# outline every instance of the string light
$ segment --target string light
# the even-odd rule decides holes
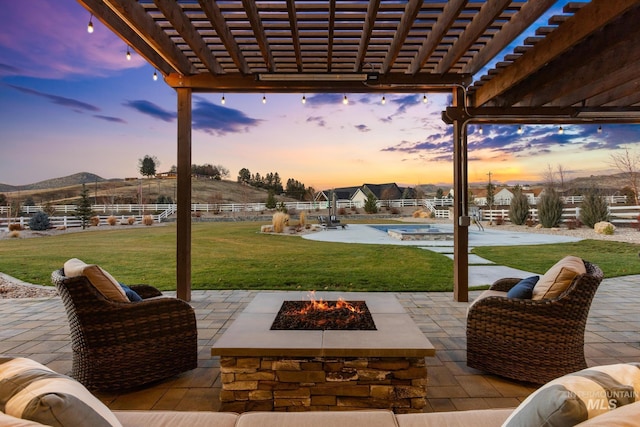
[[[523,130],[522,126],[519,126],[517,132],[519,134],[523,134],[524,130]]]
[[[263,95],[262,99],[262,103],[265,104],[266,104],[267,100],[266,99],[266,95]]]
[[[563,133],[564,135],[564,130],[562,126],[561,125],[558,129],[558,134],[562,135]]]
[[[346,95],[346,93],[343,98],[343,104],[346,105],[348,104],[348,99]]]
[[[307,96],[303,95],[301,100],[302,104],[306,104],[306,97]]]
[[[602,125],[598,126],[597,133],[602,133],[602,126],[600,126]]]
[[[158,77],[157,72],[155,69],[153,75],[153,80],[156,81],[157,81]]]
[[[92,34],[94,31],[94,27],[92,21],[92,17],[93,15],[91,13],[90,18],[87,28],[87,32],[90,34]]]
[[[385,96],[382,96],[381,103],[382,105],[386,104],[386,100]]]
[[[480,125],[478,129],[479,134],[483,134],[483,127]]]
[[[129,62],[131,59],[131,55],[130,51],[129,46],[127,46],[126,57],[126,58]]]
[[[426,93],[425,95],[424,93],[422,101],[423,103],[427,103],[428,101]]]
[[[223,93],[221,99],[221,103],[223,106],[226,102],[226,100],[224,94]]]

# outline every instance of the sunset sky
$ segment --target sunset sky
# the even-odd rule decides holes
[[[176,94],[162,79],[152,80],[154,69],[134,52],[131,61],[125,60],[126,44],[94,18],[95,33],[87,34],[88,12],[74,0],[26,0],[3,2],[0,27],[0,184],[22,185],[81,172],[92,172],[104,178],[139,177],[138,160],[149,154],[158,158],[160,172],[176,164]],[[453,175],[451,130],[439,117],[449,101],[447,94],[428,94],[428,103],[422,103],[423,94],[386,95],[386,105],[380,103],[380,96],[349,94],[349,105],[342,105],[343,94],[306,95],[307,103],[301,104],[301,95],[267,95],[267,104],[261,102],[262,94],[225,94],[226,104],[222,106],[220,93],[193,96],[193,163],[221,165],[230,170],[230,179],[235,180],[241,167],[262,175],[277,171],[284,182],[290,177],[318,189],[374,183],[396,182],[405,185],[452,183]],[[485,126],[483,134],[474,131],[469,138],[469,182],[486,182],[490,171],[495,182],[537,182],[550,167],[562,166],[570,178],[616,172],[611,165],[611,154],[625,146],[634,151],[640,150],[640,125],[608,125],[598,134],[596,125],[566,125],[564,135],[558,135],[556,126],[526,126],[521,136],[515,126]],[[541,20],[561,12],[562,2]]]

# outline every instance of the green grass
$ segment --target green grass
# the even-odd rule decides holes
[[[192,289],[245,289],[391,291],[434,291],[451,290],[453,281],[453,262],[445,256],[414,247],[317,242],[304,239],[298,236],[262,234],[258,232],[261,224],[254,222],[234,223],[194,223],[192,231]],[[134,228],[127,230],[100,230],[29,239],[9,239],[0,241],[0,271],[30,283],[50,284],[50,274],[69,258],[76,257],[86,262],[99,264],[124,283],[150,283],[164,290],[175,289],[176,247],[176,227],[171,224],[160,227]]]
[[[262,234],[258,232],[261,223],[254,222],[216,223],[194,223],[192,233],[192,289],[250,289],[388,291],[438,291],[451,290],[453,285],[453,261],[443,255],[414,247],[390,245],[373,245],[319,242],[304,239],[298,236]],[[0,271],[30,283],[50,285],[50,274],[72,256],[101,265],[123,283],[150,283],[164,290],[175,290],[176,248],[176,232],[175,223],[163,226],[112,230],[104,229],[37,238],[0,240]],[[640,274],[640,245],[600,240],[586,240],[581,242],[544,245],[489,247],[476,247],[473,252],[495,263],[541,274],[565,255],[576,255],[599,265],[607,277]]]
[[[603,270],[605,278],[640,274],[640,261],[639,257],[640,245],[614,241],[592,240],[585,240],[573,243],[564,243],[544,245],[475,247],[473,253],[499,264],[536,273],[542,274],[560,259],[567,255],[574,255],[596,264]]]

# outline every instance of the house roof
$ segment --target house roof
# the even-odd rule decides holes
[[[281,0],[277,1],[219,0],[77,0],[165,76],[165,81],[174,88],[187,87],[197,92],[402,92],[450,91],[455,88],[466,91],[466,113],[480,121],[498,117],[535,122],[549,121],[549,117],[576,121],[637,122],[640,118],[640,25],[640,3],[636,0],[596,0],[566,4],[562,13],[539,25],[538,20],[557,0],[436,1],[432,0],[387,1],[383,0]],[[536,24],[535,34],[510,50],[519,35]]]

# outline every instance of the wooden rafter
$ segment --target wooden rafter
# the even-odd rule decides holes
[[[516,16],[502,27],[501,31],[490,40],[473,58],[463,69],[463,72],[475,74],[497,55],[516,37],[529,27],[550,7],[558,0],[538,0],[525,3]]]
[[[254,36],[262,54],[266,67],[270,71],[275,71],[276,68],[272,53],[259,15],[255,1],[251,0],[241,0],[244,7],[252,29]]]
[[[437,73],[444,73],[449,71],[452,67],[469,49],[474,43],[496,19],[511,2],[510,0],[497,0],[485,2],[480,11],[466,28],[461,36],[459,37],[451,48],[438,64],[434,71]]]
[[[423,3],[423,0],[410,0],[405,7],[405,10],[392,41],[390,45],[382,66],[382,73],[388,73],[392,65],[398,56],[401,48],[405,41],[418,14]]]
[[[216,59],[212,54],[210,49],[196,30],[191,22],[176,2],[172,0],[154,0],[155,4],[164,15],[174,28],[191,48],[195,54],[202,62],[211,73],[216,74],[221,74],[225,72]]]
[[[489,80],[476,91],[473,98],[473,105],[480,106],[503,93],[538,71],[548,63],[561,55],[591,34],[599,30],[609,22],[615,19],[629,9],[637,5],[637,0],[620,0],[613,2],[605,0],[593,0],[564,22],[558,29],[542,39],[531,49],[509,67],[505,68],[500,74]]]
[[[333,51],[334,41],[335,17],[336,11],[336,0],[330,0],[329,9],[328,25],[327,36],[327,64],[326,68],[327,72],[331,72],[332,70]]]
[[[188,74],[194,73],[195,69],[191,63],[167,35],[145,11],[143,7],[136,1],[132,0],[104,0],[105,4],[141,38],[142,38],[147,45],[154,50],[179,73]]]
[[[206,0],[198,0],[202,8],[210,22],[235,64],[242,74],[249,74],[250,70],[245,58],[233,35],[226,22],[217,2],[214,2]]]
[[[298,28],[298,24],[297,20],[296,11],[295,0],[287,0],[287,8],[289,20],[289,27],[291,34],[293,50],[294,50],[297,68],[300,73],[303,69],[302,58],[301,56],[300,39]]]
[[[469,0],[450,0],[445,6],[442,13],[438,18],[419,50],[417,55],[412,62],[409,69],[409,73],[415,74],[421,71],[425,63],[429,59],[453,24]]]

